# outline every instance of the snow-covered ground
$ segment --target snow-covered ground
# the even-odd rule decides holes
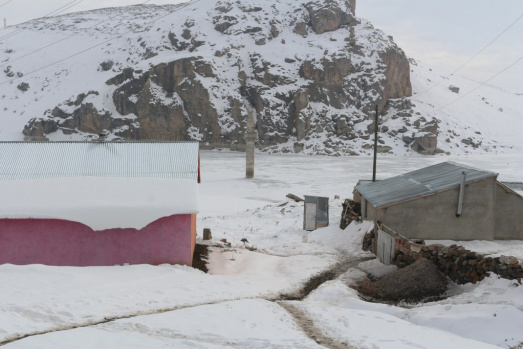
[[[370,178],[372,168],[371,157],[344,158],[257,154],[255,179],[244,179],[245,154],[215,151],[202,153],[202,183],[200,187],[201,211],[198,218],[198,232],[210,227],[215,241],[226,238],[233,246],[224,248],[213,248],[209,258],[209,275],[189,267],[165,265],[155,266],[142,265],[76,268],[68,267],[0,265],[0,344],[18,337],[29,336],[6,344],[6,348],[266,348],[321,348],[326,338],[358,348],[508,348],[523,341],[523,285],[492,276],[477,285],[450,286],[448,298],[436,302],[398,306],[364,302],[349,285],[367,272],[380,276],[395,268],[382,266],[374,260],[363,262],[334,280],[326,282],[302,301],[287,301],[324,333],[314,340],[302,330],[291,314],[277,302],[281,294],[293,294],[311,276],[330,268],[342,257],[354,260],[372,256],[360,250],[361,238],[370,227],[370,223],[354,224],[344,231],[338,228],[342,199],[350,197],[357,180]],[[516,153],[509,155],[464,157],[379,156],[378,177],[384,178],[439,162],[451,160],[500,173],[500,180],[522,181],[523,157]],[[303,205],[284,198],[287,193],[330,197],[330,226],[310,233],[303,230]],[[488,242],[472,241],[467,247],[486,253],[518,255],[523,260],[523,241]]]

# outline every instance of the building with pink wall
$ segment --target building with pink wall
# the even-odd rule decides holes
[[[196,237],[196,216],[199,206],[198,192],[199,172],[198,142],[0,142],[0,246],[0,263],[81,266],[95,266],[131,264],[160,264],[165,263],[191,265]]]

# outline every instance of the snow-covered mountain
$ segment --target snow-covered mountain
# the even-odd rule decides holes
[[[247,109],[252,107],[256,116],[259,148],[269,152],[292,152],[310,154],[352,155],[372,153],[375,104],[381,112],[379,151],[397,154],[421,153],[425,154],[509,151],[523,149],[518,132],[523,127],[523,118],[517,108],[523,97],[489,86],[481,86],[458,75],[446,78],[412,59],[408,60],[389,36],[355,15],[356,1],[332,0],[223,1],[196,0],[186,4],[161,6],[145,5],[104,9],[36,20],[0,31],[0,59],[3,75],[0,81],[0,140],[95,140],[103,133],[110,140],[122,139],[199,140],[206,147],[242,148]],[[460,88],[458,95],[448,89],[451,84]]]

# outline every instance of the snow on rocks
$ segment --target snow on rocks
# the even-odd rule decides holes
[[[391,38],[364,19],[354,16],[355,1],[332,0],[327,2],[285,1],[259,3],[201,0],[178,5],[144,5],[103,9],[35,20],[5,29],[6,36],[19,29],[24,30],[1,43],[0,58],[4,80],[0,81],[3,111],[1,120],[0,140],[89,140],[107,132],[107,139],[190,139],[199,141],[208,148],[242,149],[247,107],[254,106],[258,127],[259,148],[269,153],[295,153],[333,155],[357,155],[372,153],[372,136],[370,132],[375,105],[379,104],[382,118],[378,151],[391,154],[438,154],[497,153],[521,150],[518,131],[522,122],[515,104],[520,105],[520,97],[487,85],[469,95],[478,85],[458,75],[445,77],[413,59],[409,61]],[[448,90],[449,84],[459,86],[462,99]],[[77,96],[95,92],[86,100],[74,106]],[[403,108],[404,101],[410,102],[411,106]]]
[[[140,6],[105,9],[37,20],[18,26],[24,29],[23,45],[16,39],[3,43],[10,53],[2,52],[0,57],[13,65],[8,74],[24,69],[31,73],[24,76],[35,95],[12,90],[9,84],[0,84],[0,90],[9,102],[9,112],[23,117],[7,123],[1,139],[20,140],[20,131],[28,139],[91,139],[106,129],[109,139],[197,139],[209,147],[242,147],[247,106],[255,106],[260,147],[272,151],[295,151],[326,154],[348,149],[357,154],[359,144],[352,144],[347,137],[358,138],[351,130],[338,134],[335,128],[339,114],[361,121],[375,103],[383,104],[386,99],[411,95],[409,72],[406,56],[392,41],[365,21],[354,17],[354,3],[337,0],[327,2],[293,1],[263,2],[254,6],[247,1],[235,2],[201,0],[178,6]],[[72,97],[94,90],[100,94],[94,100],[77,105],[61,118],[49,112]],[[45,49],[36,61],[28,54],[42,43],[52,44],[53,50]],[[101,125],[96,131],[76,122],[88,117],[96,121],[92,125]],[[305,90],[309,98],[303,106],[295,105],[295,96]],[[80,52],[89,47],[93,48],[64,62],[64,52]],[[58,61],[62,61],[43,70],[38,69]],[[294,148],[294,142],[301,142],[304,146]],[[325,138],[331,138],[331,144],[323,144]],[[394,67],[398,61],[405,64]]]

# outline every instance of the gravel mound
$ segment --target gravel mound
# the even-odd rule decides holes
[[[438,270],[437,266],[427,259],[421,258],[411,265],[387,275],[378,281],[372,282],[363,282],[359,291],[366,295],[380,300],[397,302],[402,300],[410,302],[420,301],[424,299],[441,295],[447,290],[447,280],[443,274]]]

